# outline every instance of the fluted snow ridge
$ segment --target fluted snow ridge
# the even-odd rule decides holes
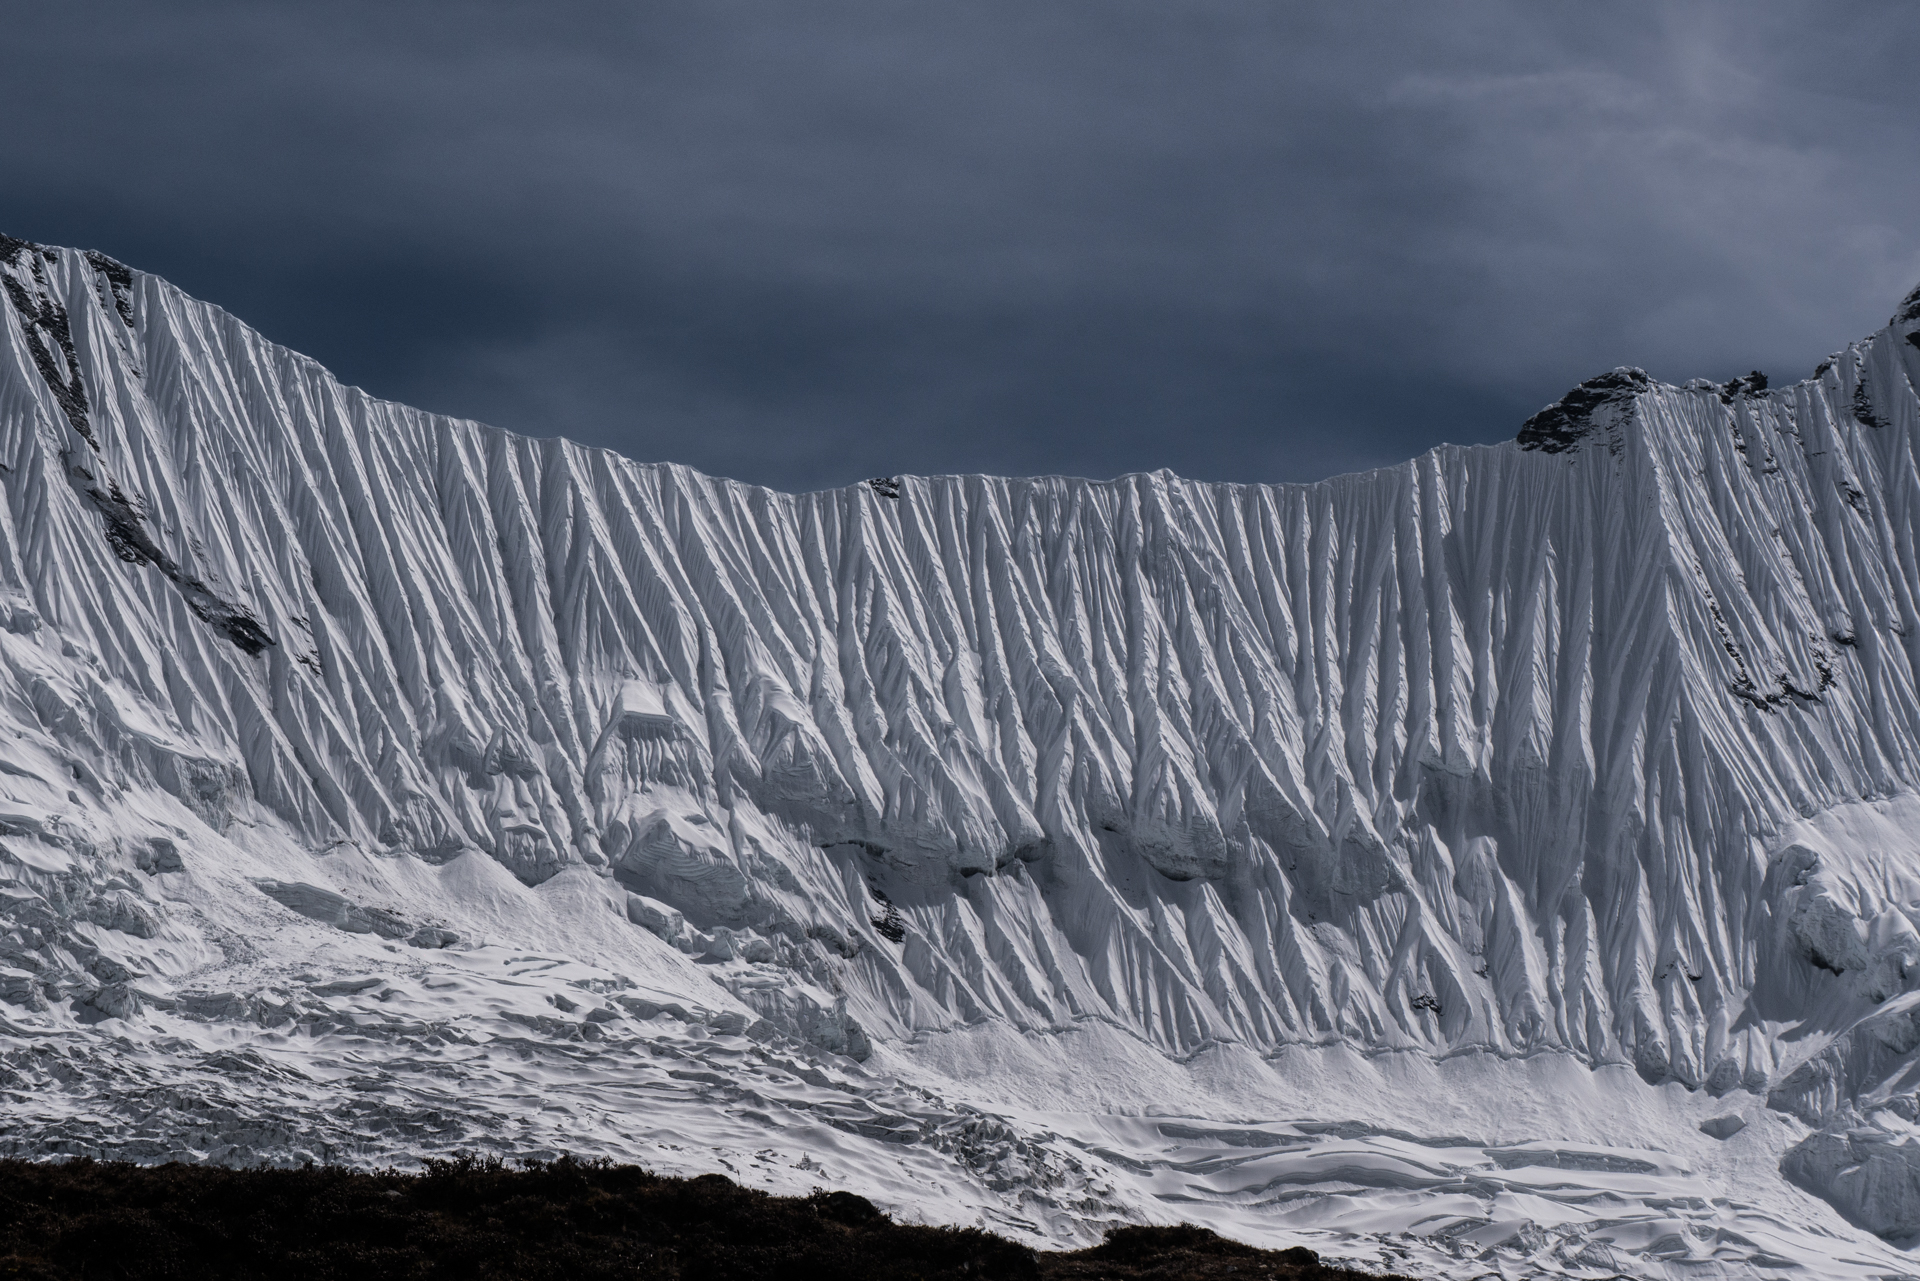
[[[1920,982],[1920,910],[1779,847],[1788,824],[1847,802],[1911,790],[1920,774],[1916,310],[1786,389],[1616,379],[1553,420],[1552,448],[1442,446],[1404,465],[1303,486],[1199,484],[1162,472],[1113,480],[906,477],[795,496],[378,401],[164,282],[94,255],[7,242],[0,361],[0,708],[20,755],[7,780],[71,822],[162,788],[216,826],[277,822],[318,851],[338,842],[437,861],[479,847],[531,883],[583,862],[633,889],[635,921],[749,957],[785,939],[846,988],[860,1021],[888,1036],[994,1016],[1031,1028],[1109,1019],[1177,1052],[1212,1040],[1523,1052],[1551,1046],[1722,1089],[1775,1075],[1784,1031],[1834,1025]]]

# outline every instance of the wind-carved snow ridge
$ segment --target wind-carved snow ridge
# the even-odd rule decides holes
[[[0,240],[0,1000],[0,1073],[11,1149],[239,1159],[408,1159],[457,1147],[593,1151],[797,1188],[842,1181],[908,1213],[1070,1242],[1117,1218],[1184,1219],[1438,1275],[1769,1275],[1792,1259],[1837,1276],[1900,1272],[1905,1255],[1874,1237],[1920,1231],[1920,1023],[1920,627],[1919,298],[1802,383],[1661,384],[1633,369],[1584,382],[1501,447],[1440,447],[1404,465],[1304,486],[900,476],[794,496],[440,417],[368,397],[215,309],[103,256]]]

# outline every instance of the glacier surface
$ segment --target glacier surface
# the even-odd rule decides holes
[[[903,476],[794,496],[375,400],[219,310],[101,255],[0,240],[0,1151],[168,1159],[386,1162],[463,1149],[597,1153],[789,1190],[848,1185],[900,1213],[1067,1245],[1120,1220],[1199,1220],[1238,1236],[1436,1276],[1885,1276],[1920,1271],[1905,1249],[1920,1220],[1920,294],[1801,383],[1663,384],[1624,368],[1582,384],[1499,447],[1440,447],[1404,465],[1308,485]]]

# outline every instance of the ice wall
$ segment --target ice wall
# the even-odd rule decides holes
[[[1920,912],[1870,856],[1781,843],[1789,827],[1846,803],[1909,791],[1920,774],[1916,522],[1920,300],[1798,384],[1663,385],[1626,370],[1584,384],[1502,447],[1440,447],[1405,465],[1304,486],[1196,484],[1163,472],[1109,481],[904,476],[795,496],[432,415],[373,398],[163,282],[96,255],[0,241],[0,698],[10,830],[77,829],[158,789],[228,834],[268,824],[308,845],[443,862],[477,848],[531,885],[580,864],[630,890],[631,918],[691,953],[746,958],[842,991],[839,1034],[897,1036],[996,1017],[1032,1029],[1098,1018],[1176,1053],[1219,1041],[1529,1052],[1550,1046],[1716,1090],[1766,1088],[1811,1047],[1920,983]]]

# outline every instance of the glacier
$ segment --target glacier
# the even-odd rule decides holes
[[[1920,1272],[1905,1248],[1920,1225],[1920,293],[1801,382],[1662,383],[1628,368],[1582,383],[1499,446],[1441,446],[1406,464],[1310,485],[901,476],[797,496],[382,402],[161,280],[97,254],[6,239],[0,258],[0,1152],[159,1159],[392,1162],[461,1149],[601,1154],[788,1191],[847,1185],[899,1214],[1071,1245],[1118,1221],[1197,1221],[1245,1239],[1434,1276],[1885,1276]]]

